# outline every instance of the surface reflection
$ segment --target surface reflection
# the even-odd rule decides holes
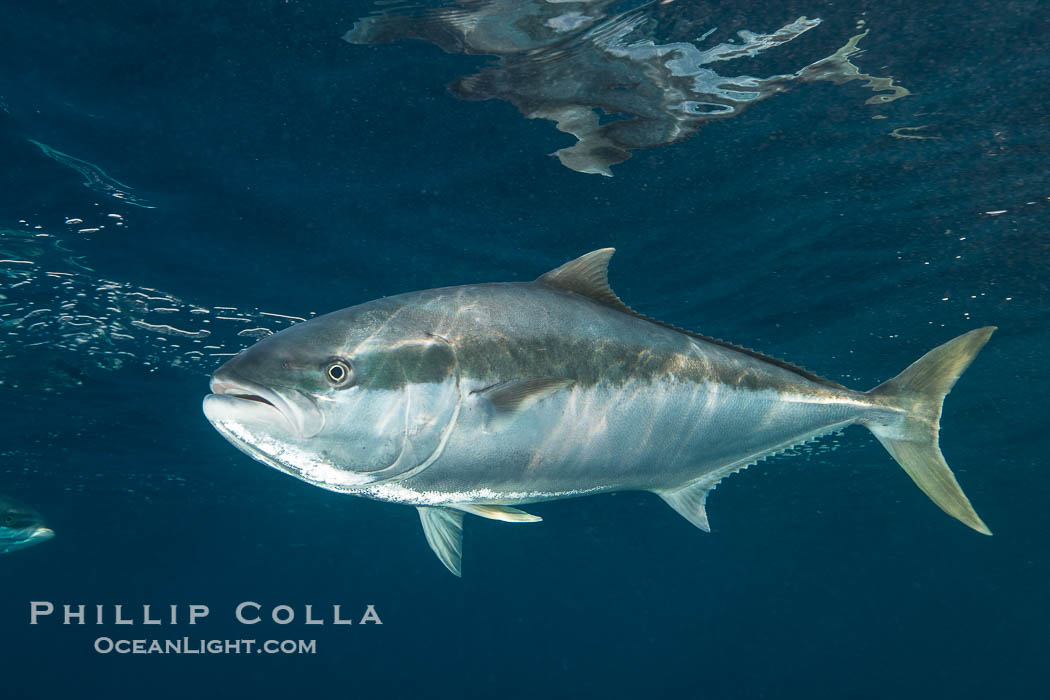
[[[878,105],[910,94],[890,78],[867,75],[851,62],[866,31],[849,38],[837,52],[795,70],[759,77],[745,73],[733,75],[731,68],[792,41],[821,24],[820,18],[800,17],[770,32],[712,27],[692,42],[660,39],[661,24],[683,23],[682,8],[654,1],[624,12],[612,13],[609,0],[460,0],[438,8],[398,7],[359,20],[343,38],[353,44],[384,44],[412,38],[433,43],[448,53],[498,56],[498,61],[449,85],[452,94],[467,100],[500,99],[514,104],[526,118],[552,120],[559,130],[576,136],[577,144],[554,153],[564,166],[579,172],[612,176],[611,167],[628,159],[631,151],[675,143],[689,138],[706,122],[734,117],[753,104],[801,83],[823,81],[842,83],[860,79],[877,94],[866,102]]]

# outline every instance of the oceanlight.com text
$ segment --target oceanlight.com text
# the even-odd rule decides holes
[[[186,637],[179,639],[115,639],[108,637],[99,637],[94,642],[94,650],[100,654],[136,655],[171,654],[175,655],[268,654],[292,655],[297,654],[317,654],[317,640],[258,640],[254,639],[220,640],[193,639]]]

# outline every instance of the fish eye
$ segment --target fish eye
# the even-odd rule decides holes
[[[327,379],[334,387],[342,387],[348,385],[352,378],[352,370],[348,363],[340,359],[330,360],[326,366],[325,373]]]

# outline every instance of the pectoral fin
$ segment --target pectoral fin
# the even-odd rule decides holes
[[[537,522],[542,521],[542,518],[513,507],[493,505],[459,504],[454,507],[464,512],[485,518],[507,522],[517,523],[528,522]]]
[[[681,488],[655,492],[663,499],[677,512],[698,528],[707,532],[711,532],[705,507],[707,494],[714,487],[706,481],[689,485]]]
[[[418,510],[428,544],[443,564],[456,576],[462,576],[461,568],[463,525],[463,511],[443,507],[419,506]]]
[[[494,429],[499,429],[526,411],[542,399],[572,384],[572,380],[553,377],[538,377],[512,380],[500,383],[479,391],[478,394],[489,403],[492,413],[490,425]]]

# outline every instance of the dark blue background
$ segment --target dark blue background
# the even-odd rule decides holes
[[[857,63],[876,75],[892,75],[915,95],[877,108],[859,83],[803,85],[673,146],[637,153],[608,179],[571,172],[546,155],[573,142],[547,122],[525,120],[506,102],[456,102],[443,86],[486,62],[415,42],[379,47],[350,46],[338,37],[372,7],[364,2],[8,2],[1,31],[0,226],[65,231],[64,219],[119,211],[127,224],[65,241],[101,278],[161,289],[203,306],[249,306],[290,314],[326,311],[391,293],[460,283],[527,279],[590,249],[616,245],[611,281],[623,299],[642,312],[780,356],[860,389],[874,386],[954,334],[991,323],[1001,328],[946,403],[941,445],[994,538],[982,538],[936,510],[864,430],[848,429],[834,451],[768,461],[723,483],[708,502],[713,534],[701,534],[650,494],[623,494],[535,506],[541,526],[468,521],[463,580],[449,576],[429,552],[413,510],[326,493],[266,469],[232,449],[206,424],[199,410],[207,376],[168,367],[97,371],[74,352],[66,360],[84,384],[58,392],[1,391],[0,491],[39,506],[60,535],[52,542],[0,559],[0,655],[8,697],[429,696],[469,697],[666,696],[733,698],[1037,697],[1043,694],[1049,618],[1045,406],[1050,130],[1050,24],[1039,2],[699,4],[688,11],[711,24],[769,31],[804,14],[826,20],[792,47],[793,56],[823,57],[845,42],[862,16],[871,30]],[[318,638],[317,656],[121,657],[90,651],[96,635],[147,637],[152,630],[27,624],[30,599],[69,603],[207,603],[213,615],[197,628],[161,628],[162,636]],[[236,625],[231,610],[240,600],[360,609],[374,602],[385,625],[342,629]],[[76,172],[46,158],[29,138],[98,165],[156,207],[136,209],[86,188]],[[49,369],[7,337],[5,371],[29,379]],[[891,139],[890,130],[926,124],[931,140]]]

